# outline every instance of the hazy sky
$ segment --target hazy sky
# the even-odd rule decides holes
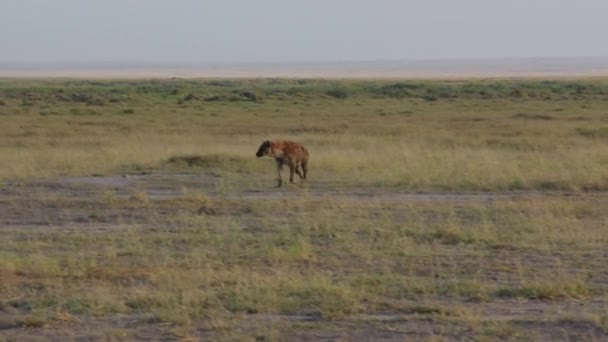
[[[509,57],[608,56],[608,0],[286,0],[54,0],[0,0],[0,62],[89,62],[110,61],[147,62],[239,62],[349,61],[388,59],[428,59]]]

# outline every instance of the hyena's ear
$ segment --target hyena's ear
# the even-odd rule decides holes
[[[270,147],[270,141],[268,140],[267,139],[264,143],[265,146]]]

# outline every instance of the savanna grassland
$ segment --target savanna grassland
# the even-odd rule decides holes
[[[608,340],[608,79],[385,80],[241,79],[73,80],[0,79],[0,340],[249,340],[253,341],[342,340]],[[311,153],[309,181],[275,188],[276,169],[272,159],[254,157],[260,142],[277,137],[302,142]]]

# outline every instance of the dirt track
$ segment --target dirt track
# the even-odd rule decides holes
[[[174,213],[180,210],[196,211],[198,208],[177,205],[171,202],[195,194],[202,194],[207,198],[228,201],[282,200],[300,198],[305,198],[315,201],[359,201],[363,203],[380,203],[388,205],[403,205],[422,202],[483,204],[498,201],[529,200],[541,200],[549,198],[581,196],[607,200],[604,194],[573,194],[560,192],[550,193],[528,192],[496,193],[410,193],[379,189],[365,189],[343,188],[335,184],[321,184],[312,182],[306,185],[290,184],[278,189],[272,186],[228,189],[220,189],[216,177],[194,174],[157,173],[140,175],[93,177],[67,177],[26,181],[8,181],[0,189],[0,227],[23,227],[62,226],[66,229],[75,224],[80,228],[102,229],[113,226],[119,219],[126,223],[138,224],[145,223],[149,213],[143,208],[124,208],[116,205],[108,207],[106,202],[114,200],[128,200],[137,197],[142,198],[155,204],[155,209],[160,215]]]
[[[98,196],[105,191],[112,191],[118,198],[127,198],[136,191],[145,193],[150,200],[166,200],[182,196],[187,192],[199,192],[211,197],[218,197],[236,199],[285,199],[305,196],[322,199],[343,199],[418,202],[422,201],[455,202],[481,202],[530,198],[583,196],[601,198],[606,196],[600,193],[537,192],[532,191],[510,192],[464,192],[460,193],[424,192],[417,193],[396,191],[389,189],[367,189],[345,188],[336,184],[312,182],[307,184],[289,184],[281,188],[276,188],[271,185],[267,187],[247,187],[237,190],[219,190],[216,177],[192,174],[171,174],[160,173],[154,174],[94,177],[71,177],[26,181],[10,181],[0,188],[0,199],[7,200],[47,194],[59,195],[67,199],[91,199],[91,196]]]

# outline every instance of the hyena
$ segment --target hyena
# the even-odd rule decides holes
[[[301,144],[291,141],[275,140],[271,141],[267,140],[261,144],[256,154],[257,157],[267,156],[275,158],[277,166],[278,178],[278,183],[277,187],[281,187],[282,183],[281,171],[284,164],[289,165],[290,175],[290,182],[294,183],[294,171],[302,180],[306,180],[307,172],[307,166],[309,158],[309,154],[306,148]]]

